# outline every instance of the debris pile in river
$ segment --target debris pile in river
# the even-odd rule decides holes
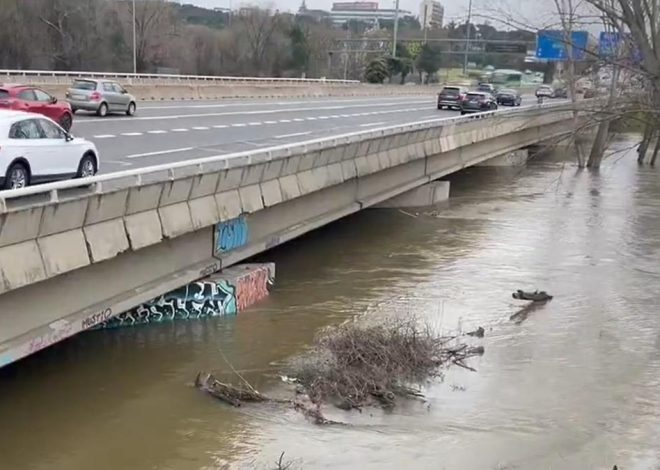
[[[239,374],[245,385],[237,387],[219,381],[210,374],[200,373],[196,381],[197,387],[234,406],[240,406],[243,401],[255,402],[272,401],[288,404],[318,424],[335,424],[321,414],[321,405],[329,403],[343,409],[359,409],[365,406],[378,405],[387,408],[394,407],[397,398],[418,398],[423,396],[416,386],[440,374],[443,366],[454,364],[472,370],[464,361],[469,357],[484,354],[483,347],[472,348],[455,337],[439,337],[429,326],[422,326],[414,319],[401,320],[394,319],[375,325],[353,322],[323,329],[317,335],[311,348],[303,355],[291,361],[287,375],[287,381],[296,384],[295,398],[291,400],[273,400],[253,389]],[[483,337],[483,329],[479,328],[472,336]]]
[[[457,344],[454,337],[438,337],[430,327],[421,326],[415,319],[407,320],[391,320],[383,324],[369,325],[353,322],[324,329],[318,334],[310,351],[292,363],[290,374],[314,403],[330,402],[343,409],[360,408],[366,405],[379,404],[385,407],[393,407],[397,397],[421,397],[419,390],[411,388],[411,384],[419,384],[437,375],[441,366],[452,363],[464,366],[463,360],[479,353],[464,344]]]

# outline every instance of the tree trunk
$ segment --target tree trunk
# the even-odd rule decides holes
[[[654,134],[653,127],[651,123],[647,123],[644,132],[643,139],[639,146],[637,150],[638,154],[637,160],[638,164],[643,164],[646,156],[647,151]]]
[[[589,157],[587,164],[587,168],[598,168],[603,158],[609,133],[610,122],[606,120],[600,123],[598,129]]]
[[[658,155],[660,152],[660,137],[656,142],[654,150],[650,163],[651,166],[654,166]]]

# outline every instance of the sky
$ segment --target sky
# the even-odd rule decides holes
[[[500,10],[518,13],[522,10],[526,10],[530,13],[529,18],[535,18],[535,20],[524,19],[525,24],[538,20],[539,3],[546,4],[542,9],[552,10],[553,1],[549,0],[542,1],[536,0],[473,0],[473,14],[483,17],[493,17],[493,13]],[[257,0],[253,1],[247,0],[174,0],[183,3],[189,3],[208,8],[220,7],[227,8],[235,8],[242,4],[272,5],[276,8],[286,11],[297,11],[302,0]],[[440,0],[445,8],[445,24],[451,21],[464,22],[467,18],[469,0]],[[420,0],[400,0],[400,9],[412,12],[416,17],[419,13]],[[333,0],[306,0],[307,8],[330,10]],[[374,0],[379,2],[381,8],[393,8],[395,0]],[[337,1],[352,1],[350,0],[334,0]]]

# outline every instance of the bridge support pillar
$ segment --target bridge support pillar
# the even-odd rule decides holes
[[[508,167],[519,166],[523,165],[527,162],[528,158],[528,153],[527,149],[520,149],[522,150],[517,150],[492,158],[481,163],[476,166],[485,167]]]
[[[449,197],[450,181],[433,181],[383,202],[376,206],[376,208],[395,208],[418,207],[425,207],[430,206],[447,201]]]

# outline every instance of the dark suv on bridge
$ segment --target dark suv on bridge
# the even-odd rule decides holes
[[[476,92],[469,92],[466,96],[461,105],[461,114],[475,113],[499,109],[495,98],[490,93],[474,91]]]
[[[467,93],[467,89],[465,87],[457,86],[445,86],[438,95],[437,106],[439,110],[446,106],[449,109],[460,109],[461,102]]]

